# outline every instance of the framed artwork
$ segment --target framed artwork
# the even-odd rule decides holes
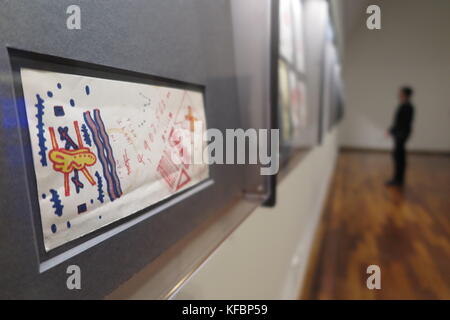
[[[282,60],[278,61],[278,74],[279,96],[279,115],[281,135],[282,141],[287,142],[282,145],[284,145],[290,141],[292,137],[291,122],[291,92],[290,77],[291,75],[287,63]]]
[[[302,134],[305,129],[306,131],[309,123],[310,123],[309,119],[310,115],[308,111],[308,108],[306,92],[306,86],[304,81],[293,78],[293,87],[291,93],[292,120],[293,136],[293,147],[302,148]]]
[[[295,48],[295,65],[298,72],[305,73],[305,51],[304,34],[303,19],[304,21],[303,14],[303,5],[302,1],[298,0],[291,0],[291,7],[293,19],[294,46]]]
[[[294,21],[292,15],[292,11],[291,0],[279,0],[279,50],[280,56],[284,58],[288,63],[294,63],[294,55],[295,51],[294,44],[294,27],[295,29]]]
[[[195,139],[202,142],[201,136],[206,124],[202,92],[165,86],[121,81],[32,69],[22,68],[20,72],[24,94],[24,100],[39,200],[40,215],[45,249],[50,250],[139,211],[198,183],[209,177],[208,164],[193,164],[191,157],[203,150],[203,144],[193,144]]]
[[[308,105],[307,96],[308,85],[307,81],[306,62],[307,47],[306,44],[306,35],[304,26],[305,22],[305,14],[302,0],[279,0],[279,19],[278,23],[279,41],[279,54],[277,62],[278,66],[278,107],[279,125],[281,132],[280,154],[281,162],[281,166],[288,162],[292,155],[296,153],[298,150],[310,147],[310,142],[314,128],[311,124],[315,119],[309,109],[315,106]]]
[[[269,57],[271,43],[266,30],[270,29],[270,6],[259,5],[257,15],[247,1],[183,1],[183,6],[174,8],[163,1],[138,1],[131,7],[125,1],[111,0],[107,4],[114,9],[89,21],[88,31],[74,34],[78,50],[74,50],[74,39],[64,27],[49,30],[48,23],[16,24],[21,19],[35,16],[51,22],[52,12],[65,12],[67,5],[62,2],[43,0],[39,6],[12,0],[2,7],[1,38],[4,48],[0,57],[3,78],[0,82],[2,127],[0,149],[4,157],[0,163],[2,199],[2,214],[0,250],[0,280],[3,298],[52,299],[102,299],[147,266],[157,272],[148,276],[152,284],[148,294],[152,298],[168,297],[261,202],[266,194],[265,180],[250,166],[210,164],[205,166],[185,162],[189,152],[196,154],[197,146],[188,149],[197,129],[204,127],[217,129],[225,133],[226,128],[239,128],[247,123],[242,110],[249,87],[240,81],[249,69],[237,69],[238,45],[261,65],[251,66],[262,73],[249,96],[256,107],[253,114],[260,116],[261,106],[252,92],[260,93],[260,101],[268,101],[270,79],[263,70],[272,66]],[[67,268],[76,264],[82,271],[83,290],[66,290]],[[259,192],[258,201],[249,201],[242,189]],[[93,1],[82,4],[85,12],[95,12],[99,6]],[[242,32],[237,20],[257,26]],[[142,29],[148,41],[136,41]],[[124,12],[129,13],[134,18],[122,22]],[[234,27],[243,36],[242,41],[235,36]],[[242,16],[236,20],[235,12],[241,12]],[[248,37],[256,41],[248,46]],[[264,51],[266,56],[252,57]],[[218,51],[217,38],[222,42]],[[46,4],[55,10],[45,10]]]

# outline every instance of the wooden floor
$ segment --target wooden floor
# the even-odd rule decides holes
[[[407,186],[402,190],[384,187],[384,182],[391,174],[391,157],[386,153],[341,152],[326,209],[323,215],[310,263],[302,299],[450,299],[450,156],[409,155],[408,162]],[[368,265],[378,265],[381,269],[381,290],[369,290],[366,285],[367,276],[366,269]]]

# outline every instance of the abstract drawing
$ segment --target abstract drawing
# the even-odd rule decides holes
[[[109,138],[105,130],[103,121],[100,116],[100,111],[96,108],[94,111],[94,116],[95,120],[92,118],[89,111],[84,113],[84,118],[92,134],[94,143],[96,145],[98,157],[103,169],[103,175],[107,184],[107,190],[111,201],[113,201],[121,196],[122,192],[120,186],[120,181],[117,175],[116,169],[116,165],[110,143],[109,142]]]
[[[84,148],[82,142],[77,121],[74,121],[74,126],[77,133],[78,143],[79,147],[75,145],[68,135],[65,136],[66,144],[66,148],[59,148],[54,131],[54,127],[49,127],[50,137],[51,135],[52,148],[49,153],[49,158],[53,165],[53,169],[64,174],[64,184],[65,196],[70,196],[70,192],[69,175],[75,170],[81,171],[89,182],[93,185],[95,185],[95,181],[90,174],[87,167],[93,166],[96,162],[96,156],[91,152],[89,148]],[[74,147],[74,150],[67,149],[67,145]],[[67,132],[62,129],[61,132]]]
[[[194,145],[194,137],[206,130],[205,112],[202,93],[198,91],[83,76],[22,68],[21,76],[38,192],[40,213],[45,249],[48,251],[144,209],[162,200],[201,182],[210,177],[208,164],[195,164],[190,161],[193,154],[202,153],[205,144]]]

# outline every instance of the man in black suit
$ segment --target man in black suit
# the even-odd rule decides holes
[[[414,107],[411,102],[411,100],[413,93],[413,89],[409,87],[404,87],[400,89],[399,97],[400,99],[400,104],[397,109],[392,127],[389,129],[389,133],[394,140],[394,148],[393,152],[394,166],[395,169],[393,178],[387,182],[387,185],[392,186],[403,186],[405,180],[406,156],[405,146],[412,130],[412,124],[414,116]]]

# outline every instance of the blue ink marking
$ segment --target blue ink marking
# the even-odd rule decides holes
[[[65,115],[64,108],[61,106],[54,106],[54,115],[57,117],[61,117]]]
[[[110,171],[109,163],[107,157],[109,156],[104,152],[106,151],[104,143],[101,136],[101,132],[99,130],[98,125],[91,116],[90,112],[88,111],[83,113],[85,121],[91,132],[93,141],[97,149],[98,159],[102,167],[103,171],[103,176],[106,182],[106,188],[109,197],[112,202],[117,198],[118,198],[115,192],[113,178]]]
[[[104,195],[102,179],[97,170],[95,173],[96,178],[97,176],[97,181],[98,197],[97,199],[102,203],[104,203]]]
[[[70,221],[67,221],[67,228],[71,229],[69,228],[71,228],[71,224]]]
[[[85,87],[85,91],[88,96],[90,93],[90,88],[87,84]]]
[[[119,178],[116,171],[116,164],[113,153],[110,143],[108,134],[107,133],[102,119],[100,115],[100,110],[96,109],[95,108],[94,113],[95,124],[103,144],[103,148],[105,149],[106,153],[106,159],[108,168],[112,177],[112,182],[114,190],[115,195],[114,200],[118,198],[122,195],[122,192]]]
[[[51,98],[53,95],[52,91],[48,91],[47,94],[47,96]]]
[[[102,219],[102,216],[100,214],[99,219]]]
[[[53,202],[53,206],[52,206],[55,210],[55,214],[58,216],[62,216],[63,214],[63,209],[64,207],[61,202],[59,195],[57,191],[53,189],[50,189],[51,197],[50,201]]]
[[[46,199],[46,194],[44,192],[42,195],[42,199]]]
[[[38,130],[37,136],[39,141],[38,143],[40,150],[38,153],[39,154],[41,158],[40,163],[41,161],[42,166],[47,166],[47,162],[46,153],[47,148],[45,144],[46,140],[44,134],[45,136],[45,130],[43,120],[44,111],[45,107],[43,103],[44,101],[40,96],[38,93],[36,96],[37,100],[37,104],[35,106],[37,109],[36,117],[37,119],[37,123],[36,127]]]
[[[58,89],[61,89],[62,87],[61,83],[58,83],[57,86]]]
[[[79,149],[78,145],[75,143],[68,133],[68,127],[58,127],[58,131],[60,135],[60,138],[61,140],[66,142],[65,146],[65,150],[66,149],[70,150],[68,149],[72,148],[76,150]]]
[[[85,124],[82,124],[81,129],[83,136],[83,138],[86,144],[90,146],[92,146],[92,143],[89,133]]]
[[[78,208],[78,214],[79,214],[83,213],[87,211],[87,207],[86,203],[85,203],[78,205],[77,210]]]
[[[93,204],[94,202],[93,198],[92,200],[91,198],[90,203]]]
[[[75,106],[75,102],[74,99],[70,99],[70,104],[73,108]]]
[[[52,224],[51,226],[51,230],[54,234],[55,232],[56,234],[57,228],[55,224]]]
[[[80,189],[84,188],[84,184],[79,180],[79,174],[78,170],[75,169],[74,171],[74,175],[71,179],[71,180],[74,184],[76,189],[76,193],[78,194],[80,190]]]

